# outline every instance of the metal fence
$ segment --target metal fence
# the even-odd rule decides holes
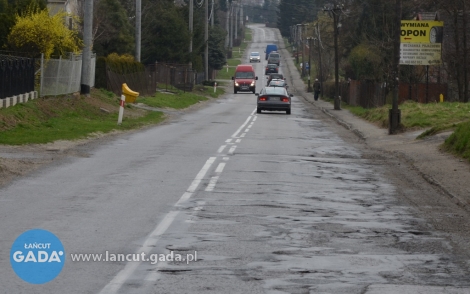
[[[121,74],[113,72],[110,68],[106,68],[106,84],[108,90],[118,95],[122,95],[122,84],[125,83],[134,91],[139,92],[139,95],[148,95],[152,96],[156,93],[157,85],[155,66],[151,65],[150,66],[146,66],[145,71],[132,73],[128,74]]]
[[[70,53],[68,58],[59,57],[58,59],[52,59],[46,60],[41,56],[40,96],[40,97],[61,95],[68,94],[80,91],[82,62],[82,55]],[[91,58],[90,77],[90,87],[94,87],[95,77],[96,54],[93,54]]]
[[[35,62],[33,58],[20,57],[5,55],[0,55],[0,99],[17,95],[34,91],[34,86]]]
[[[190,91],[192,90],[195,84],[200,84],[204,80],[203,73],[199,73],[192,69],[188,65],[165,63],[156,63],[155,66],[156,76],[157,82],[166,85],[175,87],[181,90]]]
[[[400,83],[399,91],[400,103],[408,100],[412,100],[421,103],[439,102],[441,93],[445,97],[446,101],[450,101],[448,93],[448,84],[424,83],[413,84],[405,83]]]
[[[164,63],[156,63],[145,66],[145,71],[126,74],[121,74],[114,72],[109,68],[106,68],[106,85],[107,89],[120,96],[122,89],[122,84],[125,83],[134,91],[139,92],[140,95],[154,95],[157,90],[157,84],[160,84],[161,88],[165,87],[168,91],[174,88],[186,91],[191,91],[195,84],[201,84],[204,80],[204,73],[193,70],[187,65]]]
[[[391,89],[384,83],[376,83],[372,81],[363,81],[351,80],[349,81],[341,81],[339,84],[339,95],[341,96],[341,100],[352,106],[360,106],[366,108],[380,107],[388,103],[391,104]],[[442,94],[446,97],[448,97],[448,86],[444,84],[429,83],[429,84],[422,83],[414,84],[405,83],[401,82],[399,86],[399,103],[411,100],[421,103],[438,102],[440,94]],[[323,94],[332,98],[335,96],[335,86],[334,82],[323,83]],[[446,98],[446,102],[450,100]]]

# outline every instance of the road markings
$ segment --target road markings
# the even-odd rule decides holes
[[[135,253],[139,254],[144,251],[148,254],[155,247],[161,236],[166,232],[178,215],[180,211],[176,210],[168,212],[151,233],[148,235],[143,244]],[[117,293],[124,284],[134,273],[136,269],[140,266],[140,262],[135,262],[131,263],[127,263],[123,269],[98,293],[101,294],[112,294]],[[210,157],[198,173],[186,191],[175,204],[175,207],[179,206],[184,202],[188,200],[196,190],[210,168],[217,158],[215,157]],[[245,137],[246,133],[253,124],[257,117],[253,115],[257,109],[254,109],[250,116],[246,120],[237,130],[232,136],[232,139],[226,139],[226,143],[232,145],[227,154],[233,154],[237,147],[232,141],[250,121],[253,117],[253,120],[240,137]],[[213,191],[221,173],[222,173],[226,163],[222,162],[217,167],[215,171],[218,175],[211,177],[210,182],[204,191]],[[145,280],[148,281],[155,281],[160,278],[160,274],[157,272],[153,272],[146,275]],[[217,152],[221,154],[227,145],[221,145]],[[202,205],[199,205],[193,209],[197,211],[202,209]],[[228,161],[230,157],[223,157],[223,161]],[[242,139],[237,139],[235,143],[240,143]],[[160,263],[157,267],[158,268],[164,264]]]
[[[188,189],[187,192],[193,193],[197,188],[199,184],[207,172],[208,170],[216,159],[216,157],[210,157],[206,162],[206,163],[200,171],[196,176],[192,183]]]
[[[226,145],[221,145],[223,146],[220,146],[217,152],[219,153],[223,153],[221,152],[225,149]]]
[[[152,232],[148,236],[144,243],[136,252],[136,254],[140,254],[145,251],[146,255],[153,249],[159,238],[168,228],[177,216],[180,211],[170,211]],[[128,262],[124,268],[98,293],[105,294],[116,293],[140,265],[140,262]]]
[[[237,136],[240,131],[246,126],[252,117],[252,115],[250,115],[246,120],[238,129],[231,137],[233,138]]]
[[[219,178],[219,176],[213,176],[210,180],[209,184],[208,185],[205,190],[206,191],[210,192],[213,191]]]
[[[170,211],[159,223],[153,231],[148,235],[143,244],[136,252],[137,255],[144,251],[147,255],[153,249],[159,240],[161,235],[165,233],[180,212],[178,211]],[[100,294],[116,293],[128,279],[132,276],[134,272],[139,266],[141,262],[135,262],[131,263],[127,263],[123,270],[120,271],[100,292]],[[210,157],[199,172],[187,190],[175,205],[178,206],[190,198],[199,185],[201,181],[216,159],[216,157]],[[223,166],[218,165],[218,169],[223,170]],[[157,277],[159,275],[154,275],[150,278]]]
[[[236,148],[237,148],[236,144],[235,146],[233,146],[229,149],[228,154],[233,154]]]
[[[219,164],[215,171],[217,173],[221,173],[223,170],[226,164],[227,163],[219,163]]]

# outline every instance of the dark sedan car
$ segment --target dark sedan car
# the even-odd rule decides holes
[[[266,75],[270,73],[278,73],[279,71],[279,66],[276,64],[267,64],[267,65],[265,69],[265,75]]]
[[[287,90],[283,87],[264,87],[260,93],[256,93],[257,99],[257,113],[261,113],[262,110],[275,111],[284,111],[288,114],[291,114],[291,100],[292,94],[288,94]]]

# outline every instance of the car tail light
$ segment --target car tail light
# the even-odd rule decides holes
[[[289,98],[287,97],[282,97],[281,101],[284,102],[289,102]]]
[[[267,100],[265,96],[261,96],[260,98],[259,96],[259,101],[266,101]]]

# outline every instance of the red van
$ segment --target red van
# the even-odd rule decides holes
[[[238,91],[244,91],[248,92],[250,91],[254,93],[255,93],[256,81],[259,77],[255,76],[255,72],[252,65],[237,65],[235,72],[235,76],[231,78],[234,82],[234,91],[235,95]]]

